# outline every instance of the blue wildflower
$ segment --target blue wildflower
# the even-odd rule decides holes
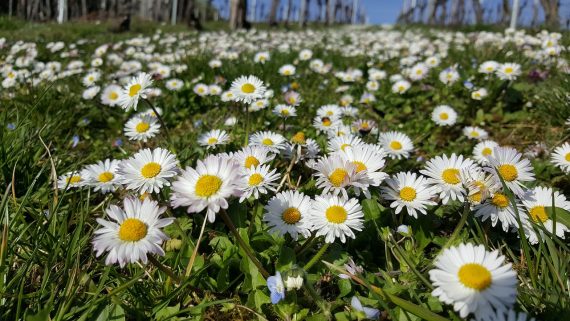
[[[72,148],[75,148],[78,144],[80,140],[79,136],[78,135],[74,135],[72,138]]]
[[[270,276],[267,280],[267,285],[270,292],[270,296],[272,304],[277,304],[277,303],[285,298],[285,288],[280,272],[277,271],[275,276]]]
[[[16,126],[14,123],[8,123],[7,125],[7,129],[11,130],[15,130]]]
[[[123,142],[121,138],[119,138],[115,140],[112,145],[114,147],[121,147],[123,144]]]
[[[359,299],[355,296],[353,296],[351,302],[351,307],[360,312],[363,312],[366,316],[366,318],[375,320],[379,318],[380,311],[378,309],[366,307],[363,307],[362,304]]]

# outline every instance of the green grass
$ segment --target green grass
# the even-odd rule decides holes
[[[428,272],[436,255],[446,246],[469,241],[500,251],[513,264],[520,280],[516,308],[544,320],[562,320],[570,311],[570,279],[568,242],[550,235],[538,245],[529,245],[524,235],[510,234],[477,219],[458,202],[430,208],[428,215],[414,219],[405,215],[395,216],[376,188],[370,201],[360,197],[365,216],[365,229],[344,245],[337,241],[324,251],[319,238],[301,251],[302,242],[271,236],[261,218],[267,195],[259,201],[231,202],[227,211],[242,238],[269,273],[307,267],[306,288],[288,295],[287,303],[271,306],[263,275],[249,259],[219,215],[215,223],[207,225],[190,278],[183,277],[204,220],[204,214],[187,214],[184,209],[169,209],[165,215],[177,217],[175,223],[164,230],[181,244],[166,243],[166,257],[155,257],[161,264],[105,266],[103,258],[96,258],[90,241],[107,206],[120,203],[127,193],[123,191],[105,196],[88,189],[62,191],[54,188],[54,177],[106,158],[125,159],[142,147],[123,136],[123,126],[132,113],[82,99],[81,74],[76,76],[35,87],[22,86],[12,94],[9,90],[0,90],[0,187],[0,320],[248,320],[252,319],[341,320],[357,319],[355,312],[347,310],[352,295],[360,295],[365,305],[377,307],[393,320],[460,320],[452,308],[431,297]],[[380,131],[397,130],[407,133],[418,147],[416,153],[409,160],[389,161],[385,172],[418,171],[424,164],[418,159],[453,153],[470,155],[474,144],[460,133],[463,126],[480,125],[489,131],[497,142],[523,150],[537,142],[543,142],[551,149],[569,139],[563,123],[570,115],[568,76],[551,67],[538,67],[549,71],[548,79],[534,83],[525,76],[512,84],[476,76],[472,82],[485,85],[491,97],[476,104],[461,83],[446,89],[432,72],[424,88],[415,85],[404,97],[390,93],[389,81],[383,81],[375,103],[360,106],[360,117],[377,120]],[[172,138],[168,141],[163,133],[143,146],[167,148],[176,154],[182,167],[193,166],[207,154],[196,142],[198,136],[207,130],[221,127],[230,114],[240,118],[238,125],[228,130],[233,142],[217,151],[227,152],[239,149],[246,133],[242,114],[235,105],[227,105],[212,97],[201,98],[193,94],[191,80],[199,76],[209,85],[220,75],[229,83],[240,75],[255,74],[277,91],[291,82],[277,74],[279,67],[296,59],[298,52],[282,53],[275,51],[267,65],[254,64],[251,52],[215,71],[207,66],[211,52],[183,59],[189,70],[177,76],[187,83],[179,93],[168,92],[158,80],[165,94],[152,102],[165,110],[164,119]],[[101,44],[123,40],[140,34],[151,35],[156,25],[135,22],[131,34],[106,33],[111,25],[76,22],[60,26],[8,21],[0,19],[0,37],[37,42],[42,60],[59,60],[43,48],[48,41],[72,42],[86,37],[92,41],[79,47],[80,59],[89,63],[93,49]],[[326,137],[318,136],[311,124],[317,106],[337,102],[342,94],[334,91],[342,83],[331,74],[321,75],[309,72],[305,62],[300,62],[296,79],[304,102],[296,119],[287,122],[290,128],[282,132],[288,139],[300,129],[326,147]],[[463,76],[476,74],[471,60],[517,61],[526,73],[536,67],[516,48],[477,48],[468,44],[464,52],[453,50],[439,69],[458,62]],[[553,186],[570,196],[570,178],[550,164],[548,157],[540,156],[533,160],[538,185]],[[370,57],[346,57],[316,46],[314,55],[333,65],[336,72],[351,67],[366,70]],[[458,125],[448,129],[437,127],[430,119],[431,109],[440,104],[452,105],[459,113]],[[277,130],[282,121],[265,109],[251,117],[250,131]],[[310,170],[297,164],[292,170],[292,180],[301,179],[300,190],[311,196],[319,194]],[[349,256],[366,269],[359,282],[339,279],[336,275]],[[403,237],[393,232],[402,222],[412,228],[412,237]],[[399,68],[397,58],[377,67],[396,74]],[[281,158],[271,164],[283,174],[290,163]],[[187,31],[185,26],[160,26],[165,33]],[[365,91],[363,82],[347,91],[357,98]],[[168,204],[168,190],[154,196],[163,206]],[[112,144],[120,137],[125,143],[120,149]],[[75,134],[81,139],[75,148],[71,141]],[[6,57],[6,49],[0,51],[0,61]],[[178,284],[171,274],[181,277]]]

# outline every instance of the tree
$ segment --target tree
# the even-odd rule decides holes
[[[554,28],[558,28],[560,23],[559,16],[559,10],[560,4],[559,0],[541,0],[541,3],[544,10],[545,16],[545,24],[549,27]]]
[[[230,28],[233,30],[241,28],[247,28],[248,26],[246,15],[247,13],[247,0],[230,0]]]
[[[484,12],[484,10],[480,0],[472,0],[472,5],[475,16],[475,20],[476,24],[480,25],[483,24]]]
[[[279,6],[279,0],[272,0],[270,9],[268,22],[270,26],[276,26],[277,24],[277,10]]]

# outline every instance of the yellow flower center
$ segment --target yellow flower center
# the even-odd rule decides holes
[[[69,184],[75,184],[80,182],[81,180],[81,176],[77,175],[73,175],[73,176],[67,178],[66,181]]]
[[[328,116],[332,116],[334,113],[333,112],[329,110],[329,111],[326,112],[327,117]]]
[[[446,183],[454,185],[460,183],[459,170],[454,168],[447,168],[449,169],[445,169],[442,173],[442,178]]]
[[[249,178],[248,182],[249,186],[256,186],[260,184],[263,180],[263,176],[258,173],[252,174]]]
[[[482,193],[479,191],[469,196],[469,200],[473,203],[477,203],[477,204],[481,202],[482,198]]]
[[[417,69],[416,72],[417,75],[420,75],[424,72],[420,69]]]
[[[135,130],[139,133],[143,133],[147,131],[150,127],[151,126],[147,123],[145,122],[141,122],[137,124]]]
[[[505,208],[508,206],[509,202],[508,197],[507,199],[506,195],[500,193],[496,193],[493,197],[491,202],[492,202],[493,205],[500,208]]]
[[[408,202],[415,200],[417,194],[415,189],[411,187],[406,186],[402,188],[399,193],[401,199]]]
[[[281,111],[281,115],[286,116],[288,116],[290,113],[288,109],[282,109]]]
[[[326,211],[326,216],[327,220],[331,223],[337,224],[341,224],[345,222],[347,218],[347,211],[341,206],[336,205],[329,207]]]
[[[365,122],[361,123],[361,128],[364,129],[369,129],[370,127],[369,123],[368,122]]]
[[[133,84],[129,89],[129,96],[132,97],[133,97],[138,94],[142,87],[140,84]]]
[[[275,143],[269,138],[265,138],[262,140],[262,144],[266,145],[267,146],[271,146]]]
[[[402,148],[403,147],[401,143],[397,141],[392,141],[390,144],[390,148],[394,150],[401,150]]]
[[[567,153],[565,156],[565,160],[569,162],[570,162],[570,153]]]
[[[342,151],[346,151],[344,150],[348,147],[351,147],[351,145],[346,143],[344,144],[342,144],[340,148]]]
[[[198,90],[198,93],[204,93],[205,91],[206,90],[202,87],[198,88],[197,92]]]
[[[464,265],[459,269],[458,274],[459,279],[462,284],[467,287],[475,290],[482,291],[489,287],[492,282],[492,276],[489,270],[485,267],[479,264],[475,263],[469,263]]]
[[[345,170],[341,168],[337,168],[330,174],[329,179],[332,185],[339,188],[348,177],[348,172]]]
[[[450,117],[449,116],[447,113],[443,112],[441,113],[440,114],[440,119],[442,120],[446,120]]]
[[[494,68],[490,66],[485,69],[490,72],[494,70]]]
[[[141,173],[144,178],[148,178],[148,179],[152,178],[156,176],[160,173],[161,169],[161,165],[155,162],[150,162],[143,166],[142,170],[141,168]]]
[[[305,134],[302,132],[297,132],[292,138],[291,140],[295,143],[300,144],[305,144],[306,142]]]
[[[501,176],[505,181],[510,182],[515,181],[518,177],[518,172],[515,166],[514,166],[510,164],[504,164],[499,166],[498,170]]]
[[[98,177],[99,182],[105,183],[110,181],[114,178],[114,174],[110,172],[106,171],[106,172],[101,173]]]
[[[251,166],[257,166],[261,163],[260,162],[256,157],[252,156],[248,156],[245,160],[244,166],[247,168],[251,168]]]
[[[471,137],[479,137],[479,133],[477,131],[473,131],[470,133]]]
[[[207,142],[209,145],[213,145],[217,143],[218,141],[218,139],[214,137],[210,137],[212,138],[209,138]]]
[[[366,165],[362,162],[358,161],[354,161],[352,162],[356,167],[356,171],[357,173],[367,169]]]
[[[535,222],[539,222],[539,221],[544,223],[545,222],[548,220],[548,215],[545,210],[544,206],[536,206],[529,210],[529,212],[531,217]]]
[[[329,127],[330,126],[332,122],[331,121],[328,117],[324,117],[320,120],[322,121],[322,125],[326,127]]]
[[[403,92],[405,90],[405,86],[401,85],[399,87],[398,85],[398,90],[399,92]]]
[[[109,96],[108,96],[110,100],[117,100],[119,96],[118,93],[117,93],[113,91],[113,92],[110,93]]]
[[[202,175],[197,181],[195,189],[195,193],[202,198],[206,198],[211,196],[218,192],[222,184],[222,180],[218,176],[212,175]]]
[[[119,238],[123,241],[131,242],[135,242],[139,241],[144,238],[147,234],[147,225],[139,219],[133,218],[128,218],[121,223],[119,230]]]
[[[504,70],[505,73],[509,74],[513,72],[513,68],[511,67],[506,67]]]
[[[253,93],[255,90],[256,89],[254,85],[249,83],[243,84],[241,88],[242,92],[249,94]]]
[[[284,75],[288,75],[286,76],[291,75],[291,70],[288,69],[284,71]]]
[[[284,222],[291,225],[295,224],[300,221],[301,217],[301,213],[300,212],[297,208],[291,207],[287,209],[282,213],[282,218]]]
[[[485,156],[489,156],[493,153],[492,152],[491,148],[487,147],[485,147],[482,151],[482,155]]]

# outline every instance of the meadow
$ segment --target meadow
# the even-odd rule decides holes
[[[537,30],[465,31],[419,28],[344,27],[291,30],[261,28],[231,33],[220,28],[200,33],[180,27],[136,24],[132,33],[111,34],[106,27],[80,23],[49,27],[0,20],[0,173],[0,320],[365,320],[563,320],[570,312],[569,228],[570,224],[570,76],[568,34]]]

